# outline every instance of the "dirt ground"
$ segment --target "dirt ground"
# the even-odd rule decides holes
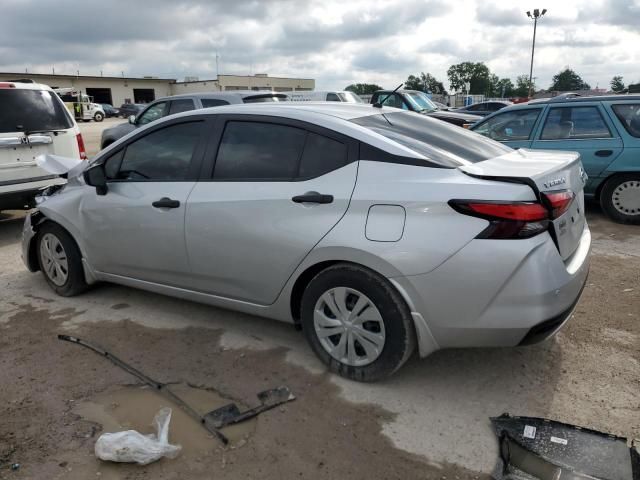
[[[536,346],[505,349],[441,350],[423,361],[415,358],[391,379],[375,384],[351,383],[327,373],[304,342],[303,336],[289,325],[105,283],[76,298],[56,297],[40,274],[29,274],[21,263],[19,239],[23,213],[0,214],[0,401],[0,479],[141,479],[259,478],[440,479],[488,478],[497,457],[496,443],[488,419],[506,411],[516,415],[542,416],[631,438],[640,437],[640,228],[612,224],[593,206],[587,211],[594,239],[590,278],[572,320],[554,339]],[[172,383],[203,411],[233,400],[243,406],[254,406],[258,391],[281,385],[289,386],[297,398],[230,433],[232,444],[224,448],[175,407],[170,432],[170,441],[184,446],[178,457],[143,466],[104,463],[94,458],[94,442],[102,432],[133,428],[151,434],[151,420],[161,406],[172,406],[156,394],[142,388],[137,380],[88,350],[56,339],[57,333],[69,333],[99,344],[159,381]]]

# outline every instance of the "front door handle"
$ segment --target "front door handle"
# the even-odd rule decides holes
[[[308,192],[303,195],[300,195],[292,197],[292,201],[296,203],[309,203],[328,204],[333,202],[334,198],[332,195],[327,195],[316,192]]]
[[[613,151],[611,150],[599,150],[595,152],[595,155],[599,157],[607,157],[613,154]]]
[[[171,199],[167,197],[164,197],[159,200],[153,202],[151,206],[158,208],[167,208],[171,209],[174,208],[178,208],[180,205],[180,201]]]

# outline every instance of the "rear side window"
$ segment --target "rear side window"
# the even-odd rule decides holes
[[[177,100],[172,100],[170,104],[169,115],[173,114],[187,111],[194,110],[194,105],[193,100],[189,99],[181,99]]]
[[[32,90],[9,88],[0,90],[0,133],[31,131],[43,131],[62,130],[71,128],[73,125],[65,106],[55,93],[47,90]]]
[[[573,107],[559,107],[551,108],[547,117],[541,136],[541,140],[583,139],[600,138],[610,138],[611,134],[598,108],[594,106],[577,106]]]
[[[134,141],[127,146],[119,168],[112,165],[105,167],[109,175],[113,175],[115,170],[117,171],[116,178],[120,180],[139,181],[174,181],[187,180],[193,154],[197,145],[202,127],[202,122],[190,122],[168,126],[148,134]],[[113,157],[117,162],[117,156]],[[113,159],[109,159],[108,163]]]
[[[230,104],[229,102],[225,100],[217,99],[203,98],[202,100],[201,98],[202,107],[205,108],[221,106]]]
[[[299,177],[304,178],[311,178],[319,176],[342,167],[347,163],[348,155],[348,149],[346,145],[342,143],[332,139],[312,132],[308,132],[302,157],[300,164]]]
[[[640,138],[640,104],[636,103],[637,104],[624,104],[612,105],[612,109],[619,120],[630,135]]]
[[[336,93],[328,93],[326,97],[326,101],[329,101],[340,102],[341,100]]]
[[[395,112],[367,116],[350,120],[377,133],[424,156],[427,160],[424,165],[429,167],[429,162],[441,167],[454,168],[469,162],[475,163],[509,153],[512,149],[499,143],[464,129],[424,115],[412,112]]]
[[[214,179],[227,180],[291,180],[296,176],[300,157],[303,151],[306,133],[303,129],[282,125],[258,122],[229,121],[226,125],[218,152],[214,170]]]
[[[520,141],[529,139],[536,121],[542,109],[521,109],[503,112],[488,119],[472,129],[475,132],[498,141]]]

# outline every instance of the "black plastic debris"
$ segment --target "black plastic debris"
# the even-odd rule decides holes
[[[492,476],[497,480],[640,480],[640,454],[636,446],[628,444],[627,439],[585,428],[541,418],[512,416],[504,414],[499,417],[490,418],[499,441],[499,451],[500,459]]]

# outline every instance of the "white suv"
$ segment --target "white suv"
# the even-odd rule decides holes
[[[0,210],[28,208],[38,191],[52,184],[65,183],[63,179],[49,173],[37,166],[35,158],[39,155],[47,153],[61,156],[87,159],[81,133],[75,121],[57,94],[49,86],[23,81],[0,81]]]

